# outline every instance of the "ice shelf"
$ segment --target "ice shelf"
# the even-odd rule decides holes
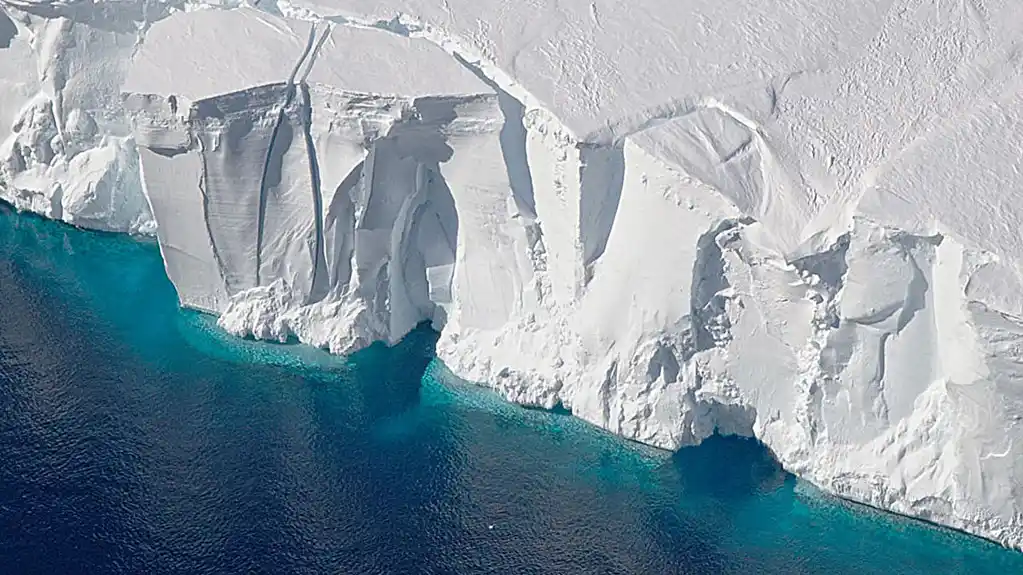
[[[182,304],[214,313],[229,332],[274,340],[292,338],[345,354],[379,340],[395,342],[426,319],[442,331],[437,354],[454,372],[523,404],[569,407],[575,415],[631,439],[670,449],[698,443],[715,432],[755,436],[772,450],[786,469],[840,496],[1023,547],[1023,159],[1022,4],[992,0],[859,0],[827,6],[812,0],[512,2],[501,0],[300,0],[288,1],[0,0],[0,197],[18,207],[85,227],[155,235]]]

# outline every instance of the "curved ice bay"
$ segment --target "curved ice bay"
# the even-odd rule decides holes
[[[842,497],[962,529],[1016,547],[1023,545],[1023,402],[1020,387],[1023,324],[1020,177],[1020,7],[1004,1],[861,0],[825,7],[815,0],[512,2],[500,0],[304,0],[267,2],[0,0],[0,197],[16,206],[81,226],[155,236],[181,304],[219,315],[219,325],[233,334],[280,341],[296,339],[341,355],[401,339],[426,320],[441,331],[436,353],[458,376],[493,387],[511,401],[542,407],[565,406],[576,416],[630,439],[669,449],[698,444],[717,431],[758,438],[790,472]]]

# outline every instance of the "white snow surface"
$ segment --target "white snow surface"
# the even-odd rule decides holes
[[[1023,153],[1023,5],[1007,0],[859,0],[826,4],[811,0],[444,0],[266,0],[250,6],[238,0],[0,0],[0,197],[19,207],[86,227],[156,235],[182,304],[218,314],[228,332],[278,341],[291,337],[344,354],[379,340],[395,342],[423,320],[442,330],[437,354],[457,375],[498,389],[512,401],[549,407],[562,403],[580,417],[631,439],[670,449],[698,443],[715,432],[757,436],[794,473],[835,494],[1023,548]]]

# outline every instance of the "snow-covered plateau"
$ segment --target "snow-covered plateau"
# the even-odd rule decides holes
[[[1023,548],[1023,3],[1013,0],[628,0],[256,0],[0,0],[0,198],[24,209],[89,228],[155,235],[182,304],[217,314],[229,332],[277,341],[291,337],[344,354],[379,340],[395,342],[424,319],[442,331],[437,354],[459,376],[496,388],[512,401],[550,407],[561,403],[579,417],[631,439],[670,449],[698,443],[716,431],[759,437],[788,470],[840,496]]]

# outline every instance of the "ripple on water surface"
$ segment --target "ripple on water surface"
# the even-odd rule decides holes
[[[422,328],[391,350],[378,345],[347,359],[300,346],[271,345],[225,337],[207,316],[179,310],[154,245],[116,236],[83,232],[0,208],[0,525],[0,573],[396,573],[555,573],[1023,573],[1023,555],[959,534],[846,504],[814,492],[780,470],[763,448],[750,440],[713,438],[703,446],[670,454],[622,441],[568,416],[509,406],[489,392],[458,381],[431,357],[434,334]]]

